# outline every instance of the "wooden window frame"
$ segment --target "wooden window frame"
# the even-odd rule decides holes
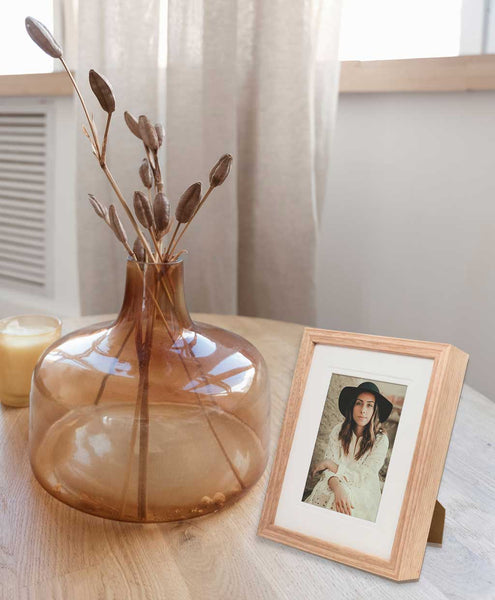
[[[441,92],[495,90],[495,54],[431,58],[390,60],[376,61],[346,61],[341,64],[340,93],[421,92]]]
[[[495,54],[465,56],[371,61],[345,61],[341,63],[340,86],[340,93],[432,92],[495,90]],[[70,96],[74,92],[65,72],[35,74],[7,75],[0,76],[0,96]]]

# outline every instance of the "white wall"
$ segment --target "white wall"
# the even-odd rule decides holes
[[[344,94],[340,97],[332,158],[331,195],[322,218],[318,273],[318,326],[327,328],[453,343],[471,355],[466,382],[495,399],[491,377],[495,367],[495,92],[469,92],[464,93],[394,94]]]

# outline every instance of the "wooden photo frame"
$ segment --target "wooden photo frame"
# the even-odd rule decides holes
[[[258,529],[257,535],[398,581],[418,579],[433,516],[443,512],[436,500],[469,356],[452,345],[317,329],[305,328],[302,340],[282,429]],[[305,487],[314,470],[321,478],[308,496]],[[324,462],[313,462],[323,446],[317,442],[328,439]],[[399,392],[390,401],[385,392],[374,393],[375,387]],[[359,458],[361,441],[368,450]],[[359,408],[368,397],[368,408]],[[386,422],[395,414],[395,421]],[[359,392],[369,390],[368,396]]]

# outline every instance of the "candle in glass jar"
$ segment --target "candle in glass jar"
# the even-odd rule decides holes
[[[3,404],[18,407],[28,406],[32,373],[39,358],[47,347],[60,337],[61,329],[61,321],[54,317],[39,315],[23,315],[5,318],[0,321],[0,397]]]

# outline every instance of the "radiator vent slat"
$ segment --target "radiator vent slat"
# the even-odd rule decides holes
[[[41,260],[44,260],[43,255],[42,248],[40,252],[40,248],[39,245],[24,245],[21,247],[15,247],[10,240],[5,239],[0,241],[0,252],[3,254],[8,253],[12,258],[12,255],[18,256],[24,259],[37,259],[41,257]]]
[[[27,287],[35,293],[44,293],[47,285],[47,178],[48,117],[47,106],[41,104],[27,107],[3,107],[0,111],[0,286]]]
[[[2,215],[23,219],[26,217],[25,205],[18,206],[19,204],[11,201],[10,205],[6,202],[1,202],[2,209],[1,211]],[[37,221],[44,219],[44,207],[41,205],[31,204],[29,206],[29,210],[33,219]]]
[[[0,195],[2,198],[28,200],[30,199],[35,200],[43,200],[45,195],[43,188],[45,188],[43,184],[37,186],[37,189],[33,189],[21,191],[13,189],[6,189],[2,186],[0,181]]]
[[[45,179],[44,177],[44,173],[28,172],[23,172],[21,178],[18,173],[14,172],[10,168],[8,172],[2,171],[2,167],[0,164],[0,182],[10,185],[21,185],[27,183],[43,183]]]

